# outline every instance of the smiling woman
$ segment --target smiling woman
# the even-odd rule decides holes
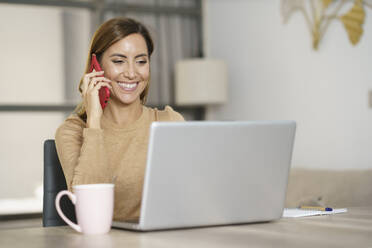
[[[114,217],[115,220],[125,220],[139,217],[142,190],[150,125],[155,121],[183,121],[183,117],[168,106],[162,111],[144,106],[148,93],[150,77],[150,58],[153,51],[153,42],[150,35],[145,26],[135,20],[126,18],[115,18],[103,23],[93,36],[87,62],[86,71],[79,84],[79,90],[83,98],[73,114],[66,119],[56,132],[56,142],[57,150],[69,190],[71,190],[73,185],[99,183],[111,183],[116,177]],[[99,90],[103,87],[109,87],[111,95],[106,107],[102,109],[99,100]],[[91,56],[94,53],[102,67],[103,71],[99,72],[89,72]]]
[[[88,55],[86,69],[86,75],[80,80],[79,89],[83,96],[87,93],[90,80],[93,76],[94,83],[100,82],[99,79],[109,79],[114,81],[107,81],[112,87],[111,92],[115,95],[114,99],[118,100],[123,95],[118,93],[118,83],[130,83],[136,79],[143,78],[141,86],[146,86],[140,89],[135,92],[140,92],[140,96],[139,100],[144,104],[147,98],[149,86],[150,69],[149,62],[150,57],[154,49],[154,45],[151,37],[146,27],[140,23],[132,19],[126,18],[115,18],[106,22],[100,26],[94,35],[91,44],[90,51]],[[91,56],[93,53],[97,55],[98,60],[102,66],[102,69],[108,71],[103,75],[106,77],[94,77],[93,74],[88,74],[91,61]],[[88,103],[83,101],[76,109],[77,114],[83,119],[87,119],[86,112]],[[127,85],[127,89],[134,87]],[[96,86],[100,88],[102,86]]]
[[[114,44],[103,54],[102,61],[103,70],[107,69],[105,72],[106,77],[111,78],[113,98],[111,102],[113,104],[130,104],[137,100],[140,100],[140,95],[148,86],[150,72],[150,68],[148,58],[148,54],[145,39],[139,34],[131,34]],[[145,98],[146,92],[142,98]]]

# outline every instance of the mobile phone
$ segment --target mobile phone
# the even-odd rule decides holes
[[[103,110],[105,108],[108,102],[110,96],[110,92],[108,88],[108,87],[105,86],[100,88],[99,93],[100,104],[101,104]],[[102,71],[101,67],[99,64],[95,54],[93,52],[91,61],[90,70],[88,71],[92,72],[94,68],[95,71]],[[103,75],[99,75],[102,76],[103,78]]]

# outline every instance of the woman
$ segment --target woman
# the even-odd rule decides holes
[[[138,218],[140,209],[142,189],[147,152],[149,128],[153,121],[182,121],[183,117],[168,106],[162,111],[144,106],[148,94],[150,75],[150,57],[154,48],[152,39],[147,29],[141,24],[134,20],[125,18],[114,18],[101,25],[94,35],[91,44],[85,74],[80,82],[79,89],[82,95],[83,101],[76,109],[74,114],[67,118],[57,131],[55,139],[58,154],[66,179],[69,190],[73,189],[71,185],[98,183],[111,183],[115,178],[115,197],[114,220],[124,220]],[[106,86],[110,91],[110,98],[107,105],[103,110],[100,104],[98,93],[100,88]],[[91,57],[93,53],[97,56],[98,61],[102,68],[103,72],[89,72]]]

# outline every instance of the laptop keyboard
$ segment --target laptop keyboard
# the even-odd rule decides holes
[[[128,223],[138,224],[139,222],[139,218],[134,218],[136,219],[130,219],[124,221]]]

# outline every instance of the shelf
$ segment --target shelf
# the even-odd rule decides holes
[[[0,104],[0,112],[71,112],[75,109],[76,105],[75,103],[67,103],[65,104]],[[200,105],[190,106],[173,106],[171,105],[174,110],[180,112],[187,112],[192,114],[194,120],[204,120],[205,112],[205,106]],[[153,108],[164,109],[165,105],[145,105]]]

